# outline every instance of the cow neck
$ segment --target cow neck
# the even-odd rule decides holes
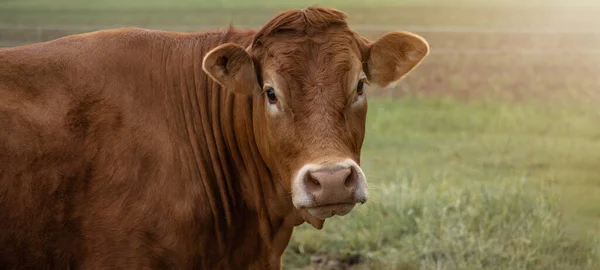
[[[298,212],[292,211],[293,207],[290,198],[286,198],[289,194],[278,179],[274,179],[258,149],[254,131],[255,127],[253,115],[253,98],[248,96],[229,94],[224,88],[217,92],[222,98],[222,103],[218,106],[226,111],[221,111],[221,125],[228,150],[224,153],[229,153],[238,174],[236,179],[229,179],[240,184],[244,202],[250,206],[250,210],[256,217],[261,238],[270,251],[270,265],[278,265],[291,236],[293,228],[304,221]],[[286,199],[290,201],[286,203]]]
[[[232,94],[212,80],[201,69],[202,59],[211,49],[225,42],[232,42],[236,38],[242,42],[235,42],[246,47],[251,38],[241,38],[234,35],[228,35],[231,40],[224,39],[223,34],[216,35],[212,33],[197,39],[193,49],[186,53],[174,54],[168,66],[176,66],[182,69],[166,75],[176,78],[173,84],[178,85],[178,99],[181,105],[180,115],[184,124],[179,129],[186,131],[184,136],[189,143],[193,166],[191,174],[197,177],[204,193],[199,195],[198,204],[209,207],[215,235],[221,249],[226,250],[228,245],[223,244],[242,240],[236,238],[249,236],[238,235],[239,231],[253,231],[250,227],[256,226],[263,244],[270,249],[277,249],[276,253],[282,253],[291,235],[291,228],[298,223],[297,218],[291,219],[286,217],[289,213],[274,206],[274,201],[286,194],[277,195],[279,187],[275,185],[271,175],[258,150],[253,130],[252,97]]]

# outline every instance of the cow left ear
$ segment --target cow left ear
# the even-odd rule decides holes
[[[370,82],[378,85],[383,88],[392,87],[398,82],[407,74],[422,62],[425,57],[429,54],[429,46],[425,39],[412,33],[399,31],[389,33],[372,43],[368,44],[368,53],[366,61],[366,70],[365,71]]]
[[[214,80],[228,90],[236,93],[250,95],[258,85],[253,60],[247,51],[242,47],[236,44],[228,43],[219,46],[208,52],[204,58],[202,65],[202,69]]]

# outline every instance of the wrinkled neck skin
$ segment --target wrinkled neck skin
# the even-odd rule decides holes
[[[280,180],[272,176],[258,149],[255,137],[256,130],[253,100],[260,97],[232,94],[209,78],[201,69],[202,59],[211,49],[225,42],[233,42],[246,46],[250,43],[252,35],[248,33],[215,33],[185,37],[191,40],[172,46],[166,46],[166,62],[163,66],[167,66],[166,83],[171,90],[166,95],[171,113],[167,117],[171,129],[176,131],[187,149],[181,149],[175,154],[181,170],[189,173],[191,185],[200,185],[194,199],[196,204],[195,225],[204,239],[198,239],[200,246],[197,251],[202,261],[202,269],[239,269],[281,269],[280,259],[290,239],[294,227],[304,222],[300,214],[294,210],[289,192],[284,187]],[[255,262],[251,260],[269,258],[268,262]],[[232,258],[246,261],[227,261]],[[235,254],[242,251],[247,254]]]

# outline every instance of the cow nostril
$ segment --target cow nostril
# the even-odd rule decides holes
[[[347,177],[346,178],[344,182],[344,185],[347,187],[351,187],[355,186],[356,180],[356,173],[354,169],[352,167],[351,170]]]
[[[318,187],[319,185],[320,187],[320,185],[319,181],[309,175],[308,177],[310,182],[314,185]]]
[[[304,181],[306,186],[309,190],[316,191],[320,189],[321,187],[321,183],[313,176],[309,173],[307,173],[307,174]]]

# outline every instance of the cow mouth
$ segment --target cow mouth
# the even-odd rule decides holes
[[[335,215],[344,216],[352,211],[356,204],[354,203],[334,203],[330,204],[320,205],[312,207],[307,207],[306,209],[309,214],[317,219],[324,220]]]

